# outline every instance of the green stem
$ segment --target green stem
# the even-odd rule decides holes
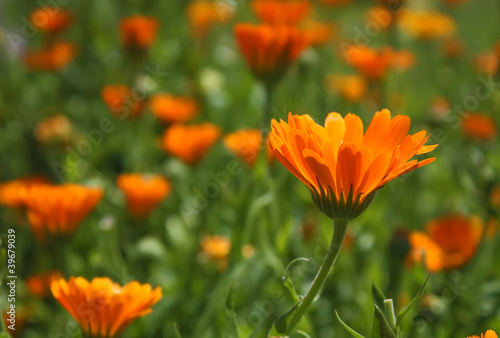
[[[348,220],[335,219],[334,222],[334,231],[332,240],[328,251],[320,268],[307,293],[301,302],[297,307],[293,315],[287,328],[287,335],[291,332],[299,322],[318,294],[327,280],[334,265],[342,244],[348,225]]]
[[[267,135],[265,131],[269,129],[270,127],[271,112],[272,104],[272,100],[274,89],[274,85],[275,84],[266,82],[264,83],[265,95],[263,107],[263,117],[261,129],[263,133]]]

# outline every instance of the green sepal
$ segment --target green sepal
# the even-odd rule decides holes
[[[391,328],[384,315],[380,309],[375,304],[374,307],[375,309],[370,338],[396,338],[396,334]]]
[[[337,318],[340,323],[351,335],[352,336],[356,338],[366,338],[360,334],[353,329],[349,327],[346,323],[343,322],[339,316],[338,312],[335,309],[335,313]]]

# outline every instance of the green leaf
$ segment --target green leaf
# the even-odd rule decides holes
[[[338,320],[341,324],[353,337],[358,338],[364,338],[364,336],[363,336],[351,328],[345,323],[341,320],[339,316],[337,311],[335,309],[335,313]]]
[[[396,327],[399,327],[403,318],[409,311],[412,307],[416,305],[422,296],[425,290],[426,285],[429,279],[431,274],[429,273],[424,283],[421,287],[416,296],[412,299],[408,305],[401,310],[397,316],[396,325]]]
[[[375,309],[370,338],[396,338],[396,335],[390,326],[381,310],[374,304]]]
[[[226,309],[226,326],[225,330],[226,334],[231,336],[234,337],[239,337],[239,333],[237,320],[237,316],[234,310],[234,303],[232,295],[233,293],[233,288],[234,284],[231,284],[231,286],[225,301]]]
[[[286,268],[285,273],[282,278],[284,286],[289,290],[294,302],[298,303],[300,299],[297,293],[297,291],[290,276],[290,270],[295,263],[302,261],[310,262],[310,260],[306,258],[296,258],[290,262]]]
[[[295,305],[277,319],[275,323],[273,325],[271,331],[268,335],[268,336],[273,335],[279,334],[279,335],[283,334],[287,331],[288,325],[288,321],[295,311],[300,302],[297,302]]]
[[[375,281],[374,281],[372,285],[372,295],[375,302],[379,307],[383,307],[384,302],[386,299],[385,295],[383,293],[378,286]]]
[[[179,331],[178,330],[177,324],[175,322],[174,325],[174,333],[176,338],[182,338],[182,337]]]

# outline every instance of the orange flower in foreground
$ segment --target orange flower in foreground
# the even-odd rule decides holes
[[[101,199],[103,194],[102,190],[95,188],[90,188],[73,184],[59,185],[47,185],[36,185],[30,188],[26,197],[26,203],[28,207],[28,218],[33,232],[38,239],[45,240],[47,233],[53,236],[62,235],[70,235],[76,230],[80,223],[95,207]]]
[[[264,22],[270,24],[276,24],[295,25],[305,18],[310,12],[312,5],[309,0],[253,0],[251,4],[253,10],[259,19]]]
[[[12,208],[21,208],[26,207],[26,197],[30,188],[35,185],[43,184],[47,184],[48,180],[42,176],[31,176],[7,182],[0,184],[0,204]]]
[[[73,43],[57,42],[41,50],[30,50],[26,52],[25,61],[27,68],[34,70],[53,71],[63,69],[73,60],[76,54],[76,48]]]
[[[488,141],[493,140],[496,136],[497,132],[497,128],[494,119],[490,116],[485,114],[477,113],[468,113],[463,115],[462,124],[463,130],[466,136],[472,139],[478,139],[482,141]]]
[[[72,21],[73,17],[71,13],[60,8],[52,7],[41,7],[31,13],[30,18],[31,23],[38,29],[42,31],[50,34],[54,34],[58,33],[62,31],[68,27]]]
[[[199,112],[199,108],[198,105],[194,99],[187,97],[176,97],[166,94],[157,94],[149,99],[149,107],[156,117],[163,121],[168,123],[185,122],[191,120],[197,116]]]
[[[284,26],[256,25],[242,23],[235,25],[235,35],[241,51],[250,67],[257,78],[267,83],[273,83],[282,76],[290,64],[295,61],[309,44],[306,33],[294,27]]]
[[[456,29],[453,19],[446,15],[438,12],[430,11],[420,11],[416,12],[405,10],[400,15],[398,21],[402,29],[406,31],[409,34],[417,38],[425,40],[436,38],[444,38],[453,35]]]
[[[36,297],[43,298],[47,297],[50,292],[50,288],[52,281],[60,279],[62,276],[59,271],[49,271],[31,275],[26,278],[25,282],[28,290],[30,294]]]
[[[326,87],[331,91],[340,94],[345,100],[353,102],[358,102],[362,100],[365,96],[367,91],[367,87],[366,82],[362,77],[354,75],[330,75],[326,77],[325,83]]]
[[[103,88],[101,94],[103,101],[114,116],[124,119],[130,115],[131,117],[135,117],[139,116],[142,112],[144,104],[143,100],[138,97],[134,97],[130,88],[125,85],[121,84],[117,84],[115,85],[108,85]]]
[[[162,177],[157,175],[146,175],[135,173],[131,174],[124,174],[119,176],[117,182],[118,187],[122,190],[126,197],[129,211],[133,215],[137,217],[146,217],[169,193],[171,189],[171,186],[169,181]]]
[[[157,19],[153,17],[135,15],[122,19],[120,24],[121,42],[124,47],[132,53],[137,54],[141,54],[145,52],[153,42],[156,37],[159,24]]]
[[[375,114],[368,128],[364,134],[362,120],[357,116],[349,113],[344,119],[339,113],[331,113],[327,116],[324,127],[319,125],[308,115],[288,115],[288,122],[273,120],[270,136],[270,144],[278,160],[310,189],[315,203],[319,209],[331,218],[340,219],[351,219],[356,217],[369,205],[377,190],[390,181],[408,172],[432,162],[434,158],[419,161],[410,159],[416,155],[431,152],[438,145],[424,146],[427,138],[425,130],[409,136],[410,120],[408,116],[398,115],[391,119],[390,111],[385,109]]]
[[[228,149],[241,159],[248,165],[251,167],[255,164],[262,146],[262,132],[257,129],[244,129],[225,135],[224,139],[224,143]],[[269,142],[266,142],[266,156],[269,163],[275,158],[269,146]]]
[[[459,267],[469,261],[473,256],[476,251],[481,240],[483,229],[483,223],[479,217],[473,216],[468,218],[460,215],[452,215],[430,221],[426,226],[426,233],[420,232],[412,232],[409,237],[411,248],[408,258],[408,263],[421,262],[425,259],[425,264],[428,270],[432,272]]]
[[[136,319],[152,312],[151,307],[162,298],[162,292],[160,287],[153,288],[148,284],[143,284],[133,281],[123,286],[113,282],[108,277],[97,277],[89,281],[81,277],[70,277],[68,281],[62,279],[52,282],[51,289],[54,296],[57,300],[73,317],[79,323],[85,337],[98,338],[110,338],[120,336],[125,329],[129,325]]]
[[[389,46],[379,51],[368,47],[359,47],[351,46],[346,50],[344,55],[348,63],[352,65],[358,72],[368,80],[373,81],[380,81],[385,75],[389,67],[393,64],[395,53]]]
[[[36,126],[35,131],[35,137],[41,144],[46,144],[59,141],[65,144],[69,142],[71,138],[73,131],[73,127],[69,119],[64,115],[59,114],[43,120]]]
[[[217,23],[223,23],[231,20],[234,14],[235,6],[221,2],[204,0],[199,0],[190,2],[186,12],[191,30],[192,35],[198,38],[205,38],[213,25]]]
[[[492,330],[487,330],[485,334],[481,333],[481,337],[480,337],[476,335],[472,336],[468,336],[468,338],[498,338],[498,335]]]
[[[204,123],[196,125],[187,126],[179,123],[173,125],[166,130],[163,136],[163,146],[166,151],[181,159],[185,162],[192,165],[198,162],[208,150],[217,140],[221,133],[220,128],[210,123]]]

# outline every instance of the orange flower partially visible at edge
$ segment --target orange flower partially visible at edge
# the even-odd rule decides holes
[[[120,119],[124,119],[130,115],[132,118],[137,117],[142,113],[144,102],[142,99],[133,97],[131,89],[127,86],[122,84],[118,84],[114,85],[107,85],[102,89],[101,96],[104,102],[112,114]]]
[[[185,122],[191,120],[197,116],[199,112],[199,108],[198,105],[194,99],[187,97],[177,97],[167,94],[159,94],[152,96],[149,100],[149,107],[156,117],[161,120],[168,123]]]
[[[28,207],[28,218],[32,230],[35,236],[40,240],[45,240],[48,233],[52,236],[69,235],[73,233],[77,228],[82,220],[94,209],[101,199],[103,194],[102,190],[73,184],[59,185],[36,185],[31,187],[26,194],[26,203]]]
[[[73,60],[76,54],[76,49],[75,44],[63,42],[56,42],[40,50],[27,50],[24,61],[27,67],[32,70],[53,71],[63,69]]]
[[[493,140],[496,136],[497,132],[497,127],[494,119],[490,116],[486,114],[476,113],[467,113],[463,115],[462,122],[462,127],[464,132],[466,136],[472,139],[478,139],[482,141],[489,141]]]
[[[262,147],[262,132],[257,129],[243,129],[224,136],[224,143],[228,149],[241,159],[252,168],[258,158],[259,153]],[[266,156],[269,163],[274,159],[274,155],[270,148],[269,143],[266,141]]]
[[[50,293],[50,288],[52,281],[60,279],[63,275],[58,271],[47,271],[28,276],[25,281],[29,293],[36,297],[43,298],[47,297]]]
[[[391,119],[390,111],[385,109],[375,114],[368,128],[364,134],[362,120],[357,116],[349,113],[344,119],[339,113],[331,113],[327,116],[324,127],[319,125],[308,115],[288,115],[288,122],[273,120],[270,136],[270,144],[278,160],[310,189],[315,203],[321,211],[331,218],[350,219],[357,217],[369,204],[373,198],[375,192],[391,180],[434,161],[434,157],[421,161],[411,160],[413,156],[428,153],[438,145],[424,145],[428,137],[424,130],[409,136],[410,120],[408,116],[398,115]]]
[[[297,24],[307,16],[311,10],[312,4],[309,0],[253,0],[251,3],[251,7],[259,19],[264,22],[270,24],[278,24],[293,25]]]
[[[480,218],[476,216],[466,217],[459,215],[451,215],[430,221],[426,226],[426,233],[416,231],[411,233],[409,237],[411,248],[408,258],[408,264],[418,263],[424,261],[425,265],[429,271],[433,272],[460,267],[471,259],[475,253],[481,240],[484,226]]]
[[[126,49],[133,53],[144,53],[154,41],[156,37],[159,24],[158,20],[153,17],[138,15],[123,18],[120,23],[121,43]]]
[[[498,338],[498,335],[492,330],[487,330],[485,334],[481,333],[481,337],[480,337],[476,335],[472,336],[468,336],[467,338]]]
[[[188,164],[193,165],[197,163],[214,143],[217,141],[221,133],[220,128],[213,124],[209,123],[204,123],[197,125],[188,126],[178,123],[168,128],[163,135],[163,147],[167,152],[176,156]]]
[[[30,16],[30,20],[33,25],[38,29],[46,33],[55,34],[60,32],[67,28],[71,23],[73,19],[73,15],[68,11],[66,11],[60,8],[50,7],[42,7],[33,11]]]
[[[118,187],[122,190],[126,197],[129,211],[134,217],[146,217],[169,193],[171,189],[170,182],[161,176],[155,175],[148,175],[136,173],[130,174],[123,174],[118,177],[117,182]]]
[[[0,184],[0,205],[2,205],[13,208],[21,208],[26,207],[26,198],[29,190],[32,186],[42,184],[48,184],[48,179],[42,176],[31,176],[7,182]]]
[[[151,307],[162,298],[162,292],[160,287],[153,288],[148,284],[143,284],[133,281],[123,286],[113,282],[108,277],[96,277],[89,282],[82,277],[70,277],[68,281],[62,279],[52,282],[51,289],[54,297],[73,317],[79,324],[85,336],[95,338],[106,338],[119,337],[125,329],[129,325],[136,319],[152,312]]]

